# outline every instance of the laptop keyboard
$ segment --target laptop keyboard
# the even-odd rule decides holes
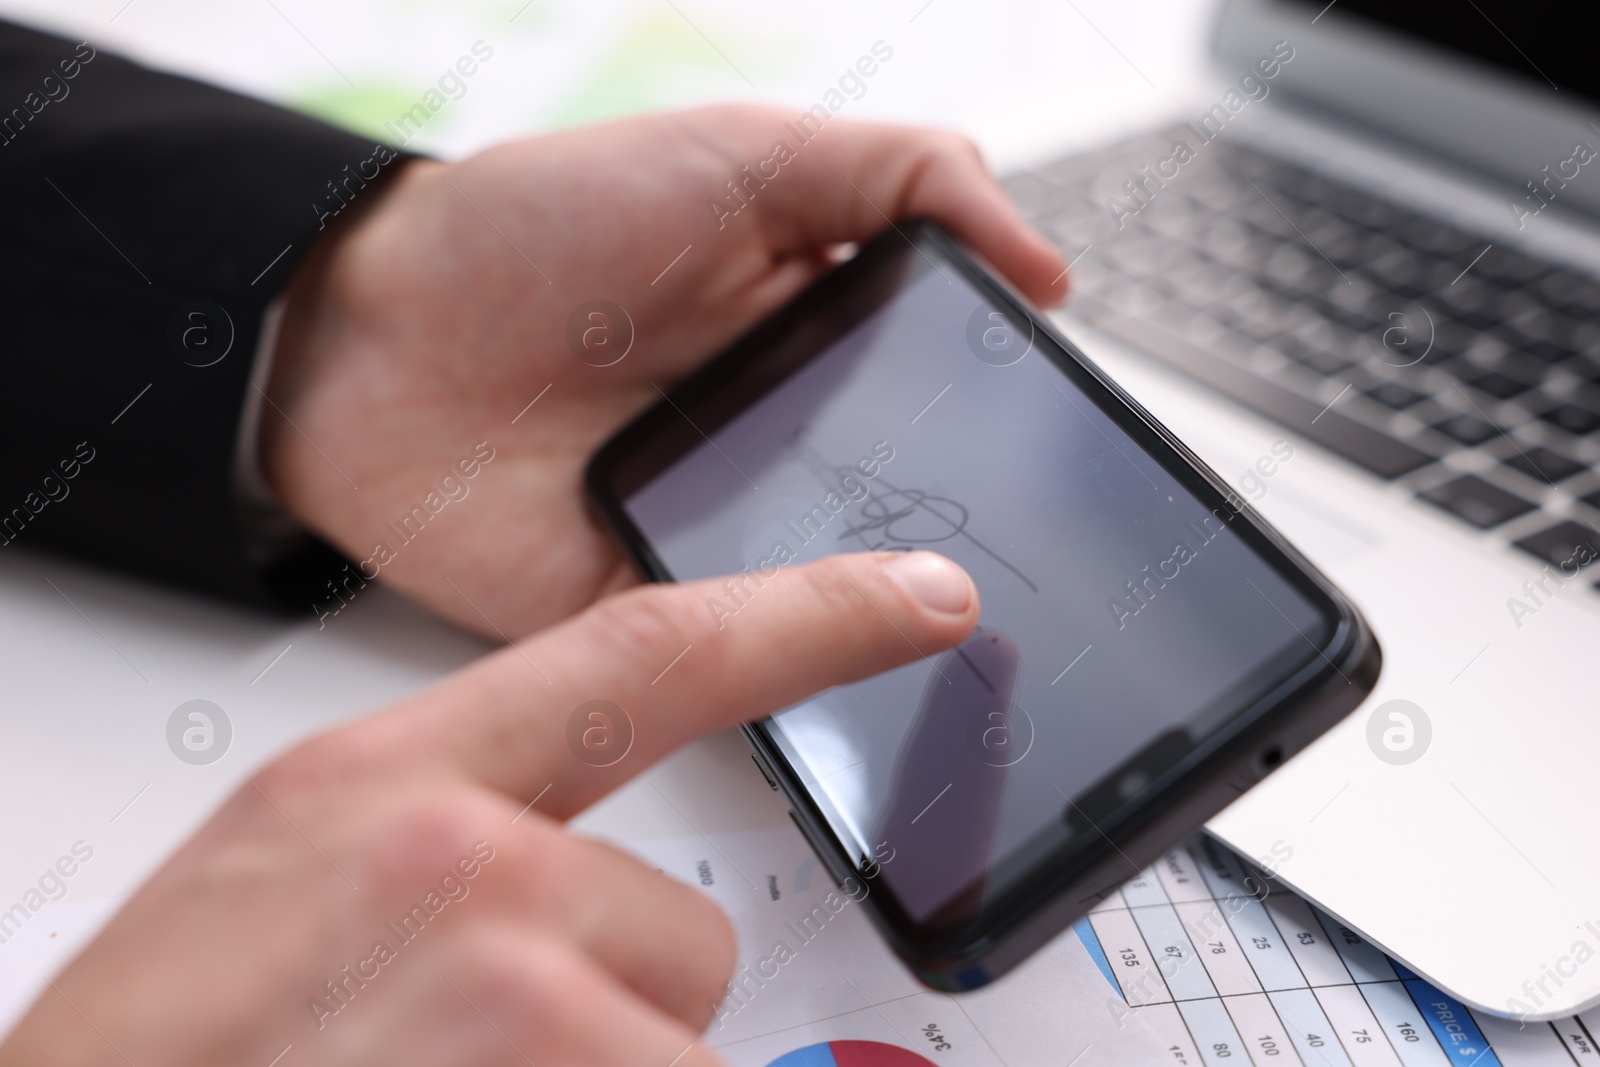
[[[1569,574],[1600,557],[1600,280],[1250,147],[1212,142],[1170,176],[1175,137],[1155,134],[1011,176],[1005,184],[1024,214],[1074,260],[1072,314],[1453,516]]]

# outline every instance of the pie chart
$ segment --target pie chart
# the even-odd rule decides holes
[[[771,1062],[767,1067],[933,1067],[931,1060],[899,1046],[874,1041],[854,1040],[842,1040],[810,1045],[787,1053]]]

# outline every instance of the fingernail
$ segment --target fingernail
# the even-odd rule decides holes
[[[884,564],[885,573],[916,600],[934,612],[960,614],[967,610],[973,598],[972,582],[961,568],[945,557],[933,552],[919,550],[907,553],[893,553]]]

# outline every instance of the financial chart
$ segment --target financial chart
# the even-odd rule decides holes
[[[1198,835],[1128,882],[1076,925],[1076,932],[1096,964],[1133,1013],[1166,1041],[1171,1064],[1228,1067],[1304,1063],[1313,1067],[1515,1067],[1600,1062],[1591,1029],[1600,1023],[1600,1011],[1553,1022],[1520,1023],[1476,1012],[1421,978],[1333,918],[1241,860],[1211,838]]]
[[[833,1041],[803,1047],[787,1053],[772,1062],[768,1067],[930,1067],[931,1061],[922,1056],[896,1045],[870,1041]]]

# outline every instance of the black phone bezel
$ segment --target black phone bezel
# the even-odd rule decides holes
[[[1211,470],[1070,342],[1039,312],[935,223],[917,219],[886,230],[740,338],[611,438],[593,457],[584,476],[590,500],[649,581],[672,581],[672,576],[626,511],[626,497],[827,348],[829,342],[889,299],[910,280],[892,274],[910,246],[932,266],[935,255],[1016,324],[1030,326],[1036,350],[1210,510],[1226,506],[1239,537],[1312,602],[1329,625],[1323,643],[1308,643],[1308,656],[1177,764],[1096,828],[1096,841],[1076,848],[1070,870],[1041,859],[1034,874],[1014,885],[977,924],[934,932],[910,919],[889,892],[867,893],[868,912],[895,952],[929,986],[950,990],[976,988],[1003,973],[1151,861],[1359,704],[1375,683],[1382,656],[1358,610]],[[795,821],[837,882],[870,883],[874,858],[853,856],[761,720],[743,728],[763,770],[788,796]]]

